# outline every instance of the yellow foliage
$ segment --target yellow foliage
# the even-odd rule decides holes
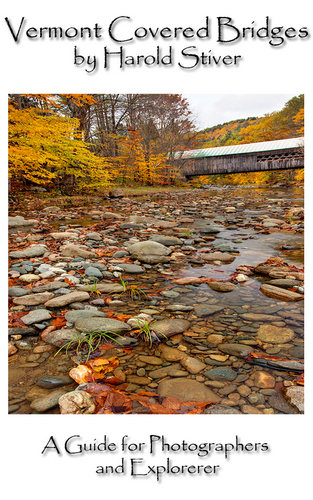
[[[16,109],[13,104],[9,104],[9,176],[14,178],[21,177],[36,183],[52,182],[57,179],[70,175],[74,176],[79,186],[90,185],[105,185],[109,180],[104,161],[89,151],[87,144],[80,140],[81,135],[77,133],[78,120],[58,115],[57,113],[37,108]]]
[[[128,136],[124,137],[120,136],[115,136],[115,140],[118,146],[119,156],[115,157],[106,158],[108,167],[113,177],[116,177],[120,181],[131,183],[139,183],[145,185],[151,185],[157,183],[161,183],[165,182],[168,175],[167,155],[163,154],[156,154],[153,152],[149,152],[144,149],[142,139],[137,130],[130,130]]]

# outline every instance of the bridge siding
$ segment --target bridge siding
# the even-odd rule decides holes
[[[181,173],[187,177],[201,175],[231,174],[236,173],[275,170],[304,168],[304,160],[303,153],[299,153],[295,156],[288,157],[288,155],[295,155],[295,150],[291,149],[283,151],[285,158],[271,159],[266,159],[266,155],[263,153],[240,154],[214,157],[205,157],[194,159],[182,160]],[[282,150],[272,151],[269,156],[282,155]]]

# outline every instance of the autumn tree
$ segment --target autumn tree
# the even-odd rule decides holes
[[[60,115],[53,107],[58,108],[57,100],[52,96],[15,95],[9,102],[9,175],[11,179],[20,179],[40,184],[52,182],[56,184],[62,184],[69,178],[74,179],[76,184],[81,187],[88,185],[102,185],[108,182],[108,174],[102,159],[90,152],[87,145],[82,139],[79,124],[79,120]]]

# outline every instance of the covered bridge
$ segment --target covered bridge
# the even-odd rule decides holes
[[[279,140],[229,146],[201,149],[179,152],[175,153],[174,160],[178,164],[181,174],[187,178],[194,176],[205,175],[226,174],[272,170],[294,169],[304,167],[304,137]]]

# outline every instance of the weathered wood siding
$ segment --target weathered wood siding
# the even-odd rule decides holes
[[[179,160],[181,172],[186,177],[201,175],[228,174],[248,172],[302,168],[304,167],[304,156],[301,150],[290,149],[290,150],[281,151],[281,150],[262,153],[250,153],[210,157],[204,157],[192,159]]]

